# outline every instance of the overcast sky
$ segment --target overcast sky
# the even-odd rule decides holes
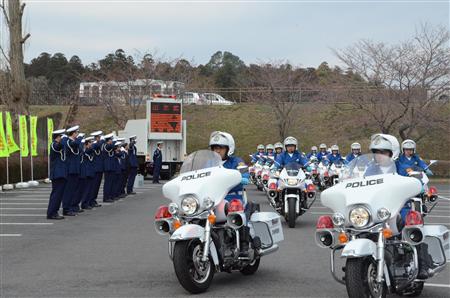
[[[305,67],[310,66],[316,67],[324,60],[333,65],[338,62],[329,48],[342,48],[364,38],[394,43],[412,36],[417,26],[424,22],[449,26],[449,1],[423,1],[419,2],[389,1],[373,1],[321,2],[317,1],[303,2],[227,2],[188,2],[113,1],[27,1],[25,28],[32,34],[26,45],[26,62],[43,52],[62,52],[68,57],[77,54],[85,64],[94,62],[119,48],[131,53],[137,50],[141,52],[157,52],[171,58],[182,57],[192,60],[197,64],[205,64],[216,50],[229,50],[247,63],[273,59],[288,59],[291,63]]]

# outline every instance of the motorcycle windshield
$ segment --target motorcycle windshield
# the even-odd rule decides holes
[[[301,165],[299,163],[295,162],[290,162],[285,166],[286,174],[287,172],[288,176],[292,176],[296,177],[298,175],[300,168],[301,170]]]
[[[366,154],[357,157],[350,162],[342,173],[341,176],[341,181],[358,178],[363,178],[371,176],[387,174],[392,174],[397,173],[396,163],[388,156],[380,154]]]
[[[220,166],[222,161],[220,155],[213,151],[207,150],[201,150],[193,153],[188,156],[185,160],[180,170],[180,174],[188,172],[193,171]]]

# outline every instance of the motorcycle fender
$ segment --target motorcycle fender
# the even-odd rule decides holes
[[[285,195],[284,201],[284,205],[285,213],[289,212],[288,211],[288,199],[291,198],[295,198],[296,200],[296,212],[299,213],[299,202],[300,198],[299,195],[291,194],[287,195]]]
[[[169,254],[171,259],[173,254],[174,242],[193,239],[199,238],[203,243],[204,239],[204,228],[198,225],[190,224],[186,225],[182,226],[175,231],[172,235],[169,240]],[[211,239],[210,244],[209,251],[215,265],[219,265],[218,253],[215,244]]]
[[[377,249],[376,244],[372,241],[368,239],[355,239],[346,244],[342,252],[341,257],[352,258],[371,256],[375,259],[376,259],[376,255]]]

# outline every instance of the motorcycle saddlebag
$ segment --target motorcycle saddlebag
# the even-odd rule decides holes
[[[254,236],[258,236],[260,239],[262,244],[262,248],[269,248],[274,244],[282,241],[284,238],[280,216],[276,213],[272,212],[256,212],[251,215],[250,221],[253,228]]]
[[[432,257],[434,263],[438,263],[440,264],[450,260],[450,247],[449,230],[445,226],[441,225],[424,225],[423,229],[424,237],[424,241],[428,246],[428,252]],[[445,258],[443,257],[445,253]]]

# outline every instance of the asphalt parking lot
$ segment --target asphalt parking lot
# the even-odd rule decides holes
[[[136,190],[138,194],[84,213],[61,221],[49,221],[45,218],[50,186],[45,184],[35,188],[0,193],[0,203],[1,297],[140,297],[147,296],[170,297],[187,295],[176,279],[171,262],[167,254],[167,239],[157,234],[153,225],[153,216],[157,206],[168,203],[161,194],[161,186],[145,181],[144,187]],[[209,290],[204,296],[220,296],[249,297],[262,296],[285,297],[346,297],[345,287],[334,280],[329,272],[329,250],[316,247],[314,240],[314,233],[317,217],[330,211],[321,205],[319,198],[308,213],[299,218],[295,229],[290,229],[284,224],[284,241],[277,252],[262,259],[259,271],[254,276],[244,276],[239,273],[217,273]],[[450,297],[450,266],[427,283],[422,297]],[[443,199],[425,220],[429,223],[445,225],[450,228],[450,200]],[[249,198],[260,203],[263,210],[271,210],[264,194],[249,185],[248,190]],[[440,195],[450,198],[450,186],[442,183],[437,185]]]

